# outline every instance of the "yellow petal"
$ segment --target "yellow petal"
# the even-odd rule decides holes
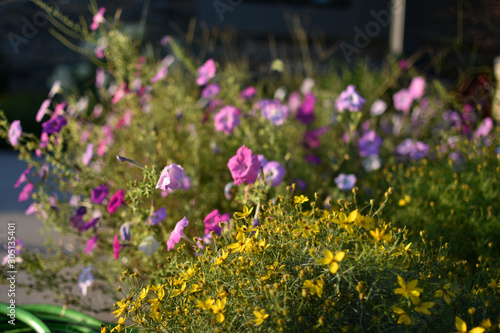
[[[461,318],[457,317],[455,319],[455,326],[459,332],[467,332],[467,326],[466,324]]]
[[[335,255],[335,256],[334,260],[338,262],[342,261],[345,256],[345,252],[341,251],[339,252]]]
[[[329,270],[332,274],[336,274],[339,268],[339,264],[335,261],[330,264]]]

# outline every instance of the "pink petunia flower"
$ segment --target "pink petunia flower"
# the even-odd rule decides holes
[[[98,235],[96,235],[87,241],[86,251],[85,249],[85,254],[90,254],[95,247],[96,247],[98,239]]]
[[[28,182],[23,188],[20,193],[18,197],[18,202],[20,202],[27,201],[30,197],[33,191],[34,186],[33,185],[32,183]]]
[[[222,108],[214,117],[214,125],[217,132],[223,132],[227,135],[232,134],[234,130],[240,123],[240,115],[241,111],[235,107],[229,105]]]
[[[256,94],[256,90],[253,86],[249,86],[242,91],[239,96],[239,99],[250,101]]]
[[[11,123],[9,130],[9,142],[10,142],[12,146],[17,146],[19,143],[19,138],[21,137],[22,131],[20,120],[16,120]]]
[[[117,260],[118,260],[121,247],[120,243],[119,242],[118,235],[114,235],[113,247],[114,259]]]
[[[350,85],[342,92],[341,92],[340,96],[336,99],[335,104],[338,111],[344,111],[357,112],[361,109],[365,102],[365,99],[359,95],[359,94],[356,90],[354,85]]]
[[[39,122],[43,119],[43,117],[47,112],[50,105],[51,101],[50,99],[47,99],[42,102],[41,106],[38,111],[36,117],[36,121]]]
[[[199,86],[202,86],[208,83],[215,75],[216,70],[215,63],[213,59],[208,59],[198,70],[198,75],[196,81]]]
[[[189,221],[184,217],[179,221],[178,221],[174,229],[171,233],[169,238],[167,242],[167,249],[168,251],[172,250],[175,246],[180,240],[180,239],[183,235],[183,229],[187,226],[188,226]]]
[[[89,30],[96,30],[98,29],[100,24],[105,22],[104,14],[106,10],[104,7],[100,7],[98,11],[93,17],[93,21],[89,28],[91,29]]]
[[[89,143],[87,146],[85,151],[82,157],[82,161],[84,165],[88,165],[93,156],[94,150],[94,145],[93,143]]]
[[[221,89],[219,85],[217,83],[213,83],[208,85],[202,90],[201,95],[201,97],[206,99],[211,98],[215,96],[219,93]]]
[[[405,114],[409,113],[410,110],[413,102],[413,99],[410,93],[407,89],[401,89],[401,90],[394,94],[393,97],[393,101],[394,107],[396,110],[404,112]]]
[[[112,99],[112,104],[115,104],[124,97],[130,92],[127,86],[127,82],[123,82],[118,88],[114,95]]]
[[[414,78],[413,78],[408,89],[410,95],[414,100],[420,98],[424,95],[425,91],[426,83],[424,78],[422,77],[416,77]]]
[[[119,207],[123,205],[124,201],[124,197],[125,191],[122,189],[120,189],[111,197],[109,202],[107,206],[107,210],[110,214],[114,214]]]
[[[163,169],[156,187],[158,190],[158,188],[165,191],[168,189],[175,190],[182,187],[183,183],[183,178],[185,177],[184,170],[180,165],[176,164],[170,164]]]
[[[261,165],[256,155],[252,155],[252,151],[244,145],[239,148],[235,156],[231,157],[228,163],[228,167],[234,180],[234,185],[241,185],[242,183],[251,184],[255,182],[259,173]]]
[[[22,183],[27,182],[28,182],[28,180],[27,176],[31,170],[31,167],[29,167],[23,171],[17,181],[15,182],[14,187],[14,188],[18,188]]]

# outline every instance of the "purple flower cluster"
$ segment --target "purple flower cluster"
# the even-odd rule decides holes
[[[340,96],[336,99],[335,104],[337,111],[344,111],[357,112],[361,109],[365,102],[365,100],[356,90],[354,85],[348,85],[345,91],[341,92]]]
[[[408,157],[413,160],[418,160],[427,156],[429,152],[429,145],[424,143],[420,141],[416,141],[408,138],[402,141],[395,149],[395,151],[399,157],[404,159]]]

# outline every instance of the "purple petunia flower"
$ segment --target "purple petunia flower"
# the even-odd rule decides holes
[[[47,112],[50,105],[51,101],[50,99],[47,99],[42,102],[41,106],[38,111],[36,117],[36,121],[39,122],[41,121],[43,117]]]
[[[156,187],[164,191],[168,190],[175,190],[182,187],[183,181],[184,176],[185,178],[184,169],[180,165],[176,164],[170,164],[163,169]]]
[[[30,182],[28,182],[23,188],[20,193],[18,197],[18,202],[20,202],[27,201],[30,197],[33,191],[34,185]]]
[[[104,184],[102,184],[93,189],[91,193],[91,201],[96,204],[101,204],[108,197],[109,191],[108,185]]]
[[[42,133],[51,134],[59,133],[63,127],[67,124],[67,122],[66,118],[60,115],[54,117],[43,123],[42,124]]]
[[[377,135],[375,131],[371,130],[363,134],[363,136],[359,139],[358,144],[359,149],[361,158],[372,155],[378,155],[379,153],[380,147],[382,143],[382,139]]]
[[[174,229],[171,233],[169,238],[167,242],[167,249],[168,251],[172,250],[175,246],[180,240],[180,239],[183,235],[183,229],[187,226],[189,222],[186,218],[187,217],[182,217],[184,218],[179,221],[178,221]]]
[[[72,216],[70,220],[72,226],[80,231],[82,227],[84,224],[83,217],[87,212],[87,211],[86,207],[82,206],[80,206],[77,210],[75,214],[75,215]]]
[[[199,86],[202,86],[208,83],[215,75],[216,70],[215,63],[213,59],[208,59],[198,70],[198,75],[196,81]]]
[[[355,185],[357,179],[355,175],[353,174],[342,174],[344,173],[338,175],[334,180],[336,184],[340,190],[351,190]]]
[[[219,224],[221,223],[219,222],[228,222],[230,217],[229,213],[227,213],[220,215],[219,210],[215,209],[207,215],[204,219],[205,231],[204,229],[205,236],[203,237],[204,239],[209,235],[211,231],[214,231],[217,235],[221,235],[222,233],[222,229]]]
[[[21,137],[22,131],[20,120],[16,120],[11,123],[9,130],[9,141],[12,146],[17,146],[19,143],[19,138]]]
[[[393,101],[394,107],[396,110],[404,112],[405,114],[409,113],[413,102],[413,99],[410,93],[407,89],[401,89],[400,91],[396,92],[393,96]]]
[[[121,247],[120,243],[119,242],[118,235],[114,235],[113,246],[114,259],[117,260],[118,260]]]
[[[96,247],[98,239],[98,235],[96,233],[96,235],[92,237],[92,238],[88,240],[85,252],[85,254],[87,254],[91,253],[94,248]]]
[[[335,101],[335,105],[338,111],[346,111],[357,112],[361,109],[365,102],[364,98],[360,96],[356,90],[354,85],[349,85],[340,95]]]
[[[242,91],[239,96],[239,99],[244,99],[248,101],[249,101],[254,97],[256,93],[256,89],[252,86],[249,86]]]
[[[316,165],[320,165],[322,162],[321,158],[319,156],[311,154],[309,154],[305,156],[305,160],[310,164]]]
[[[98,11],[93,17],[93,21],[89,28],[91,30],[96,30],[98,29],[100,24],[105,22],[104,14],[106,10],[104,7],[100,7]]]
[[[415,142],[414,140],[410,139],[404,139],[395,149],[395,151],[400,157],[404,158],[408,157],[414,160],[417,160],[427,156],[429,151],[429,145],[419,141]]]
[[[228,167],[234,180],[234,185],[241,185],[242,183],[251,184],[255,182],[259,173],[261,165],[256,155],[252,155],[252,151],[244,145],[239,148],[235,156],[231,157],[228,163]]]
[[[107,206],[107,210],[110,214],[114,214],[119,207],[123,205],[124,201],[124,197],[125,191],[122,189],[120,189],[111,197],[109,202]]]
[[[316,103],[316,98],[314,94],[312,93],[307,93],[304,98],[296,113],[296,119],[303,123],[304,124],[308,124],[314,121],[315,117],[314,110]]]
[[[123,241],[129,241],[131,240],[130,231],[130,222],[125,222],[120,228],[120,239]]]
[[[424,95],[425,91],[426,83],[424,78],[422,77],[416,77],[414,78],[413,78],[408,89],[410,95],[414,100],[420,98]]]
[[[279,126],[283,124],[289,114],[289,110],[287,106],[281,104],[278,100],[275,100],[270,103],[266,103],[266,104],[262,106],[261,113],[262,117],[267,119],[271,121],[274,125]]]
[[[161,208],[155,212],[154,212],[153,216],[148,218],[148,220],[152,226],[156,225],[164,220],[167,216],[166,208],[164,207]]]
[[[79,289],[83,296],[86,296],[87,292],[87,289],[93,284],[94,278],[91,272],[92,266],[88,266],[90,267],[84,267],[78,278],[78,285]]]
[[[329,126],[325,126],[309,131],[304,132],[303,145],[306,149],[312,149],[317,148],[320,146],[320,142],[319,138],[329,130]]]
[[[202,98],[211,98],[215,96],[219,93],[221,88],[220,87],[217,83],[213,83],[208,85],[202,90],[201,95]]]
[[[222,108],[214,117],[214,123],[216,131],[221,132],[221,131],[228,135],[233,133],[235,127],[240,124],[240,110],[234,107],[229,105]]]
[[[269,161],[263,168],[264,175],[266,176],[266,182],[269,184],[271,181],[271,185],[274,187],[278,186],[283,180],[286,174],[286,171],[284,167],[279,163],[275,161]]]

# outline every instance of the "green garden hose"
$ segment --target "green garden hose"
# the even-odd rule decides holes
[[[7,303],[0,303],[0,313],[6,315],[6,324],[10,326],[14,331],[18,329],[17,325],[19,320],[21,324],[19,329],[23,329],[27,326],[30,330],[28,331],[19,331],[24,332],[34,331],[37,333],[51,333],[51,331],[47,325],[39,318],[35,315],[28,311],[17,307],[15,309],[15,321],[16,325],[12,325],[8,323],[9,319],[11,318],[7,316],[11,313]],[[3,330],[3,332],[17,332],[13,331]],[[2,328],[9,328],[7,327],[3,325],[5,323],[2,323]]]

